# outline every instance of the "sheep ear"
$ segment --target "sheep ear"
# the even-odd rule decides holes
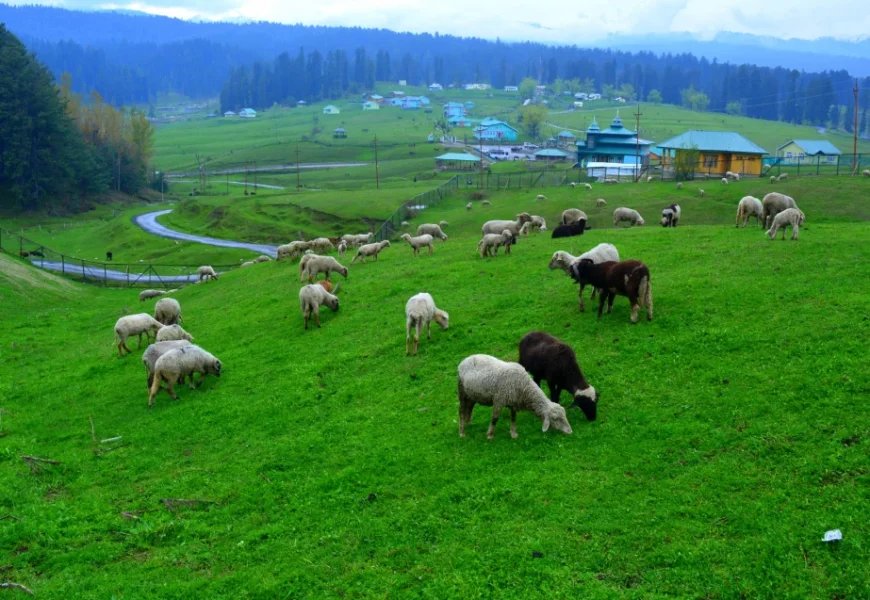
[[[550,426],[550,420],[549,415],[545,415],[543,419],[543,423],[542,430],[543,432],[547,432]]]

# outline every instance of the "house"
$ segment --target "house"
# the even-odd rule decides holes
[[[300,100],[296,102],[297,107],[303,107],[307,105],[306,101],[302,100]]]
[[[470,118],[466,116],[454,116],[447,119],[448,122],[451,127],[470,127],[480,122],[475,119]]]
[[[424,108],[424,112],[427,113],[432,113],[433,111],[433,109],[431,105],[426,105]]]
[[[558,143],[561,145],[573,145],[576,140],[576,136],[572,133],[568,131],[562,131],[557,135]]]
[[[430,143],[434,143],[435,139],[435,135],[430,133],[427,138],[427,142]]]
[[[340,114],[340,111],[336,106],[332,105],[327,105],[327,106],[323,108],[323,114]]]
[[[482,83],[473,83],[471,84],[465,84],[464,87],[465,90],[474,90],[483,91],[491,89],[491,85]]]
[[[421,105],[426,106],[430,104],[431,103],[429,98],[425,96],[420,96],[416,98],[420,101]]]
[[[414,97],[408,97],[403,100],[401,106],[402,110],[419,110],[421,107],[421,103],[419,99]]]
[[[465,107],[467,111],[473,110],[475,106],[475,105],[472,101],[469,101],[465,102]]]
[[[590,100],[600,100],[602,96],[598,93],[591,93],[593,94],[589,94],[587,99]]]
[[[343,128],[336,128],[333,133],[332,137],[338,139],[342,139],[347,138],[347,133],[345,129]]]
[[[547,148],[555,148],[558,144],[558,142],[556,138],[551,136],[544,141],[544,146]]]
[[[372,94],[368,96],[368,100],[380,104],[382,103],[384,99],[383,96],[376,94]]]
[[[507,92],[517,92],[518,90],[518,86],[504,86],[504,91]]]
[[[534,159],[537,161],[563,162],[568,160],[570,155],[568,153],[558,149],[544,149],[534,153]]]
[[[622,97],[616,97],[614,100],[615,102],[624,103],[626,102],[626,99]]]
[[[576,101],[573,103],[573,107],[576,108],[583,108],[584,104],[583,101]]]
[[[443,117],[448,118],[454,116],[467,116],[467,112],[465,107],[461,103],[455,102],[449,102],[443,106]]]
[[[762,158],[768,152],[736,132],[705,131],[691,130],[657,145],[662,151],[662,166],[666,169],[674,169],[680,166],[680,158],[688,158],[689,153],[697,152],[696,164],[689,166],[690,170],[723,176],[729,170],[743,175],[760,176],[762,169]]]
[[[579,92],[574,94],[574,98],[578,100],[587,100],[588,98],[588,94],[581,92]]]
[[[835,163],[842,152],[827,140],[791,140],[786,143],[778,147],[776,151],[776,156],[781,159],[779,164],[798,164],[805,163],[814,164]]]
[[[237,116],[235,112],[231,111],[226,111],[223,116],[228,118]]]
[[[392,91],[391,93],[391,97],[394,98],[404,98],[406,94],[402,91]]]
[[[443,90],[443,86],[441,84],[437,83],[431,83],[427,88],[431,91],[441,91]]]
[[[485,126],[483,123],[473,130],[475,139],[501,141],[516,141],[519,132],[513,127],[502,121],[496,121],[494,122],[488,122]]]
[[[408,86],[407,85],[407,80],[398,80],[398,85],[402,87]]]
[[[379,110],[380,106],[377,102],[371,101],[367,101],[362,104],[362,109],[363,111],[374,110]]]
[[[241,118],[256,118],[257,114],[256,111],[250,108],[245,108],[240,111],[238,116]]]
[[[405,102],[405,98],[391,98],[386,101],[387,105],[391,107],[396,107],[401,108]]]
[[[435,158],[436,167],[442,170],[472,170],[477,169],[481,159],[476,156],[466,153],[446,153]]]
[[[649,158],[649,149],[653,142],[638,137],[637,132],[625,128],[617,111],[616,116],[608,128],[601,130],[594,116],[592,122],[586,131],[586,141],[576,141],[577,155],[577,162],[582,166],[590,162],[636,164],[639,160],[642,165],[648,164]]]

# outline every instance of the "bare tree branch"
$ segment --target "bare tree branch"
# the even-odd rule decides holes
[[[10,520],[21,521],[22,519],[15,516],[11,514],[7,514],[3,516],[0,516],[0,521],[9,519]]]
[[[271,483],[271,480],[265,476],[264,476],[262,472],[260,472],[259,475],[262,479],[264,479],[267,483]]]
[[[23,455],[21,457],[29,467],[34,475],[45,469],[45,464],[55,465],[59,465],[63,463],[55,460]]]
[[[94,423],[92,417],[89,416],[89,419],[91,428],[92,440],[96,445],[97,441],[95,433],[95,428]]]
[[[32,596],[34,596],[34,592],[30,589],[23,585],[17,583],[9,582],[0,583],[0,589],[18,589],[23,591],[27,593]]]

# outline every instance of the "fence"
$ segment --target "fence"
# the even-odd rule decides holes
[[[196,283],[198,266],[180,265],[169,265],[146,263],[123,263],[92,261],[63,254],[3,228],[0,228],[0,250],[27,258],[36,266],[59,273],[76,280],[98,285],[122,287],[174,287],[180,284]],[[213,266],[217,272],[225,272],[239,267],[238,263],[233,265]]]
[[[394,234],[401,229],[401,223],[411,217],[419,211],[429,207],[438,205],[441,201],[460,189],[460,180],[462,176],[456,175],[443,184],[434,189],[424,192],[413,197],[404,203],[385,221],[375,233],[374,238],[376,242],[388,239]]]
[[[641,173],[641,178],[651,177],[662,180],[670,179],[681,180],[706,179],[716,179],[724,177],[727,171],[738,174],[743,178],[779,176],[786,173],[790,177],[813,176],[851,176],[855,165],[855,174],[861,175],[863,169],[870,167],[870,156],[859,154],[854,157],[850,154],[837,156],[793,157],[775,157],[761,161],[757,159],[752,160],[732,159],[728,161],[721,161],[714,158],[703,158],[688,164],[677,159],[666,159],[661,165],[652,165],[645,171]]]

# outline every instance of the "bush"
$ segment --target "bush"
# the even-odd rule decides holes
[[[486,199],[488,195],[484,192],[480,191],[474,191],[469,194],[469,198],[472,200],[481,200]]]

